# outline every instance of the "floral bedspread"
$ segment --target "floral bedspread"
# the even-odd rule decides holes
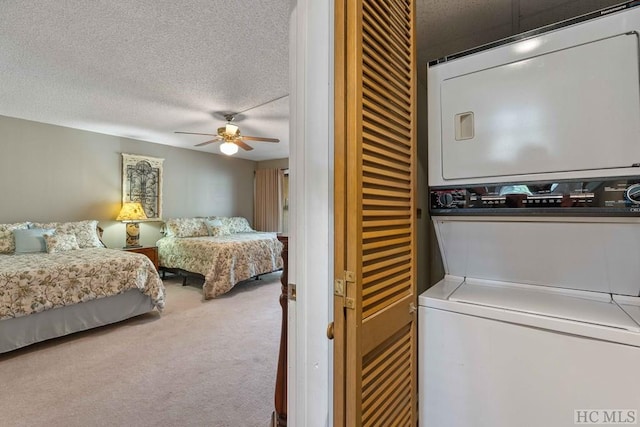
[[[164,286],[152,262],[144,255],[124,251],[101,248],[88,248],[55,253],[11,254],[0,254],[0,319],[13,318],[73,304],[122,293],[130,289],[138,288],[144,294],[150,296],[156,308],[161,311],[164,307]]]
[[[191,237],[164,237],[157,242],[160,266],[168,268],[176,268],[203,275],[205,279],[203,286],[204,299],[210,299],[227,292],[237,283],[260,274],[268,273],[283,267],[281,255],[283,245],[278,240],[275,233],[252,232],[219,236]]]

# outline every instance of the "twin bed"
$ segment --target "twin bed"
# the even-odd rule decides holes
[[[73,223],[34,224],[30,223],[0,224],[0,353],[11,351],[37,342],[116,322],[155,310],[162,311],[165,303],[165,289],[155,266],[146,256],[131,252],[105,248],[96,233],[97,221],[82,221]],[[275,233],[259,233],[251,230],[245,218],[194,218],[169,220],[166,224],[167,235],[157,242],[161,268],[204,276],[203,294],[206,300],[227,292],[238,282],[282,268],[282,244],[278,241]],[[13,234],[32,229],[49,231],[41,250],[20,251],[15,245]]]

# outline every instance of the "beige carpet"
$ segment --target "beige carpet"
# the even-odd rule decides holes
[[[0,426],[137,426],[196,426],[269,427],[273,409],[274,389],[280,334],[281,310],[278,300],[280,293],[280,273],[273,273],[258,281],[250,281],[239,284],[229,293],[217,299],[204,301],[196,279],[190,279],[190,285],[184,288],[176,278],[164,280],[167,290],[166,309],[162,315],[148,314],[116,324],[42,343],[0,356]]]

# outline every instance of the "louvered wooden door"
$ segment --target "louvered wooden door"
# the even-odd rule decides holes
[[[415,426],[417,420],[416,323],[415,166],[416,162],[415,117],[415,0],[336,0],[335,147],[335,227],[334,370],[334,426]]]

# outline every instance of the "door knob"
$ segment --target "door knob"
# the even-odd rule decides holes
[[[328,325],[326,333],[329,340],[333,340],[334,336],[334,322],[330,322]]]

